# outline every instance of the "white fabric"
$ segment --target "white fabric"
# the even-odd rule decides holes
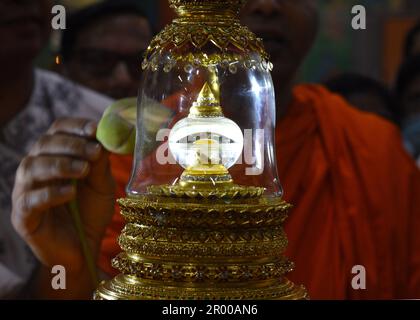
[[[16,170],[22,158],[37,140],[50,126],[56,119],[69,116],[86,118],[98,121],[106,107],[111,104],[112,100],[95,92],[74,83],[54,73],[41,70],[34,70],[34,88],[29,102],[26,107],[9,122],[0,132],[0,298],[16,298],[27,283],[36,266],[37,262],[28,248],[14,230],[10,222],[11,206],[11,196]]]

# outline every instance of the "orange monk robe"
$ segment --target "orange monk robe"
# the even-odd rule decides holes
[[[305,285],[312,299],[420,298],[420,174],[414,163],[404,151],[398,131],[393,125],[371,114],[361,112],[350,106],[338,96],[332,94],[320,86],[305,85],[294,88],[294,97],[287,114],[277,125],[277,153],[279,173],[285,192],[284,198],[294,205],[285,227],[290,241],[286,254],[296,265],[295,270],[287,276],[296,283]],[[125,222],[116,214],[104,240],[100,266],[111,275],[110,259],[120,251],[115,240]],[[131,161],[113,156],[113,172],[120,186],[119,196],[124,195],[121,191],[126,184]],[[352,267],[362,265],[366,271],[366,290],[355,290],[352,286]]]

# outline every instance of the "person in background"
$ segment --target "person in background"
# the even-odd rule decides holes
[[[77,145],[88,153],[92,162],[107,164],[107,158],[101,147],[94,139],[95,124],[105,109],[112,101],[105,97],[68,80],[54,73],[34,68],[34,61],[49,39],[52,1],[44,0],[1,0],[0,5],[0,38],[2,42],[0,52],[0,169],[0,298],[10,298],[19,297],[26,293],[29,281],[36,272],[42,269],[25,243],[17,234],[11,224],[12,199],[12,191],[17,168],[24,157],[31,150],[36,151],[32,155],[38,154],[34,146],[37,141],[59,117],[79,117],[85,119],[78,129],[91,135],[89,141],[78,140]],[[59,134],[46,136],[38,143],[49,149],[54,141],[59,143],[53,149],[63,154],[65,142]],[[53,160],[41,156],[41,161],[49,164],[51,170],[59,172],[62,162],[58,159]],[[47,196],[51,190],[41,188],[37,195],[41,198]],[[16,204],[22,207],[29,206],[31,202],[19,198]],[[68,188],[60,188],[59,194],[69,196],[73,191]],[[74,170],[81,170],[80,163],[72,161]],[[39,167],[29,158],[25,164],[31,163],[38,172]],[[43,182],[36,182],[37,187],[42,187]],[[55,184],[61,185],[56,179]],[[51,272],[51,268],[45,272]]]
[[[378,81],[362,75],[349,73],[344,73],[333,77],[327,80],[324,84],[330,91],[341,95],[352,105],[363,111],[370,112],[380,116],[397,124],[399,122],[396,110],[394,97],[392,91],[388,89],[385,85]]]
[[[290,1],[274,0],[250,0],[243,11],[243,22],[263,40],[274,64],[273,79],[277,97],[276,142],[279,175],[285,190],[284,199],[295,206],[285,226],[289,241],[286,254],[296,265],[295,270],[287,276],[296,283],[305,285],[312,299],[371,299],[420,298],[420,236],[418,232],[420,199],[420,174],[414,163],[404,150],[398,129],[391,123],[375,115],[357,110],[340,97],[319,85],[295,85],[294,79],[298,69],[312,45],[319,25],[317,2],[313,0]],[[68,204],[67,198],[56,201],[48,198],[25,208],[14,207],[13,214],[16,229],[26,240],[46,268],[72,257],[79,257],[79,266],[81,262],[76,249],[66,245],[63,239],[70,232],[62,225],[54,230],[64,236],[54,243],[55,248],[66,248],[59,257],[48,244],[54,238],[48,232],[52,225],[47,212],[61,210]],[[103,230],[93,230],[90,238],[94,243],[100,266],[105,270],[120,249],[115,235],[121,231],[120,213],[116,212],[100,249],[98,242]],[[115,157],[110,164],[119,189],[124,190],[131,166]],[[108,209],[96,208],[95,198],[87,195],[81,205],[82,218],[94,215],[101,221],[107,218]],[[352,268],[360,264],[366,268],[366,290],[355,290],[352,286]],[[26,187],[22,179],[15,183],[15,194],[23,198],[29,197],[36,187]],[[34,169],[24,164],[20,168],[21,175],[32,182],[42,176]],[[87,282],[79,281],[79,298],[90,298],[89,290],[93,289]],[[73,138],[71,125],[62,122],[60,130],[70,142]],[[75,151],[67,150],[68,159],[81,158]],[[56,152],[42,150],[52,158],[57,158]],[[38,294],[45,296],[50,294],[45,286]],[[96,164],[91,164],[92,173],[99,174]],[[61,293],[62,297],[73,294],[67,290]],[[91,226],[85,223],[86,230]]]
[[[395,88],[399,103],[401,118],[401,126],[404,140],[407,150],[417,161],[418,168],[420,165],[420,54],[407,59],[401,66],[397,78]]]
[[[411,30],[407,34],[404,46],[404,50],[403,54],[404,58],[408,58],[414,55],[420,54],[420,20],[418,20],[418,21]]]
[[[152,27],[147,17],[140,8],[138,1],[122,0],[107,0],[75,12],[69,16],[67,29],[63,33],[61,44],[62,70],[63,75],[96,91],[116,99],[137,96],[139,84],[143,54],[151,40],[152,34]]]

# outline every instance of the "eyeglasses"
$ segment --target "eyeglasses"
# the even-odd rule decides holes
[[[111,76],[117,65],[122,62],[125,64],[130,74],[134,79],[138,79],[141,73],[141,63],[145,51],[143,50],[136,54],[128,55],[120,54],[109,50],[89,48],[84,48],[82,49],[78,49],[73,55],[73,60],[77,60],[83,69],[88,73],[96,77],[106,77]]]

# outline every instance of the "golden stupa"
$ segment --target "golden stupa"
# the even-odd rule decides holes
[[[293,268],[293,264],[283,254],[287,246],[287,238],[283,228],[290,205],[284,202],[280,196],[266,195],[264,187],[237,184],[227,168],[219,159],[220,143],[210,136],[201,139],[190,145],[195,158],[190,161],[176,183],[150,185],[144,193],[129,196],[118,201],[126,224],[119,238],[122,251],[112,262],[113,267],[120,271],[120,275],[109,281],[102,282],[93,296],[97,299],[308,299],[305,287],[295,285],[285,277]],[[192,60],[201,67],[208,67],[212,63],[224,63],[232,54],[224,49],[232,46],[245,52],[252,51],[258,53],[264,63],[262,68],[271,68],[270,64],[265,62],[268,57],[260,40],[246,28],[240,25],[238,17],[239,10],[246,0],[169,0],[180,16],[152,40],[142,68],[157,71],[159,62],[155,58],[155,53],[170,48],[175,48],[173,66],[176,62]],[[184,121],[207,123],[225,121],[231,128],[226,132],[234,132],[237,125],[226,120],[221,103],[217,76],[212,68],[208,81],[204,82]],[[212,55],[200,52],[209,44],[217,49]],[[191,48],[192,54],[185,54],[184,48]],[[164,72],[170,72],[165,64]],[[232,74],[237,70],[228,68]]]

